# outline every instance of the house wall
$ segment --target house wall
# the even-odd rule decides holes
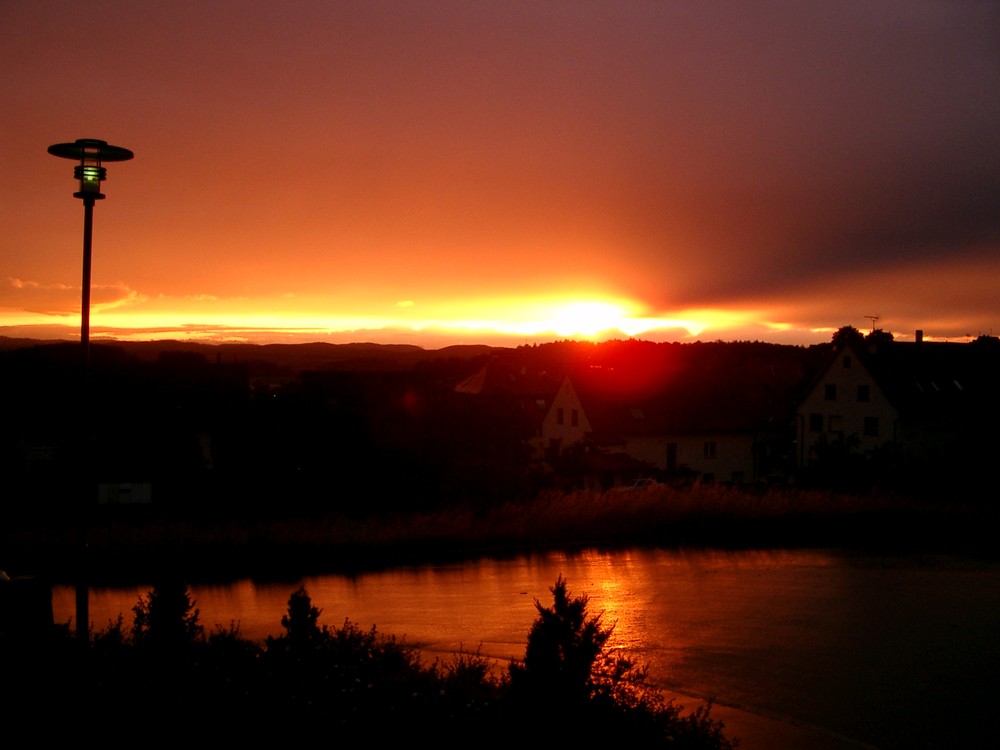
[[[890,403],[869,372],[849,348],[839,353],[799,407],[797,413],[800,465],[807,465],[815,459],[815,446],[825,436],[828,441],[856,437],[858,441],[857,450],[869,453],[897,439],[898,412]]]
[[[568,377],[563,382],[555,396],[542,422],[540,435],[543,448],[558,445],[560,451],[583,441],[586,435],[592,432],[592,427],[584,412],[577,394]]]
[[[745,482],[757,479],[754,450],[755,440],[753,435],[738,433],[700,433],[696,434],[632,436],[627,437],[624,449],[629,455],[666,471],[672,469],[668,465],[668,455],[675,451],[676,461],[675,470],[685,470],[696,472],[703,480],[731,482]]]

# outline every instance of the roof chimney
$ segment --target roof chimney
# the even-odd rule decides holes
[[[917,329],[915,333],[915,340],[918,344],[922,343],[923,339],[923,330],[921,329]]]

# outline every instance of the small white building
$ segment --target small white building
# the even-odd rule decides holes
[[[790,422],[791,402],[785,409],[764,399],[765,390],[755,378],[741,377],[729,378],[692,372],[683,377],[639,392],[624,387],[614,373],[594,373],[583,377],[579,384],[567,377],[559,388],[541,423],[537,446],[551,456],[575,446],[582,446],[592,455],[628,457],[632,466],[668,478],[740,483],[765,480],[770,472],[766,459],[775,439],[775,428],[785,432],[784,425]],[[790,433],[779,438],[789,442]]]

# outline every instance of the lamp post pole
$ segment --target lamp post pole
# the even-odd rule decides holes
[[[95,199],[90,196],[83,198],[84,212],[83,250],[82,290],[81,309],[81,346],[84,368],[89,367],[90,311],[92,252],[93,214]]]
[[[102,162],[131,160],[134,155],[129,149],[109,145],[106,141],[95,139],[79,139],[72,143],[55,144],[48,148],[48,153],[61,158],[71,159],[80,162],[74,170],[74,176],[79,182],[79,190],[73,196],[82,199],[84,208],[82,294],[81,309],[82,409],[86,409],[89,398],[90,332],[90,313],[93,213],[95,202],[106,197],[100,192],[100,184],[107,174]],[[78,641],[85,643],[89,640],[89,583],[86,538],[90,503],[94,499],[87,494],[93,489],[86,480],[89,457],[86,435],[86,420],[90,410],[82,411],[80,428],[81,454],[84,495],[80,511],[79,540],[80,553],[76,575],[76,634]]]

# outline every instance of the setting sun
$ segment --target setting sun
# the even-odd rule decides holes
[[[624,336],[632,337],[656,331],[680,331],[689,336],[696,336],[706,327],[700,318],[687,316],[665,317],[642,315],[640,304],[626,300],[594,297],[573,299],[562,296],[556,298],[502,299],[469,301],[466,305],[435,310],[440,316],[433,319],[419,318],[419,311],[414,311],[413,327],[417,330],[444,329],[459,332],[476,332],[482,335],[533,338],[549,338],[553,337],[579,339],[614,338]],[[472,310],[478,313],[475,317],[468,315]],[[717,319],[720,314],[709,314]]]
[[[564,305],[553,310],[551,318],[543,323],[544,329],[551,330],[560,335],[567,336],[577,335],[592,336],[602,331],[619,329],[628,316],[622,306],[603,302],[579,302]]]

